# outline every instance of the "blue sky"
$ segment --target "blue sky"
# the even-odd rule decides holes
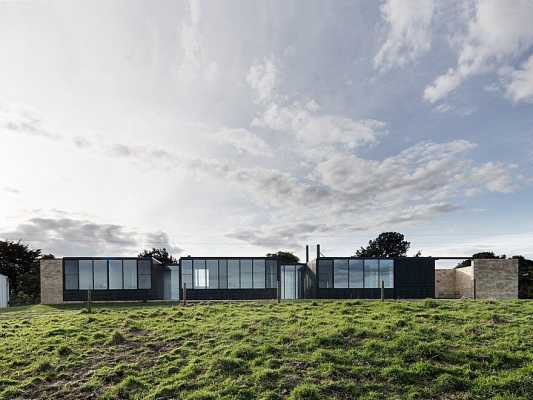
[[[177,255],[253,255],[286,248],[302,255],[304,244],[320,243],[327,254],[348,255],[382,231],[401,230],[424,255],[467,255],[480,251],[533,256],[533,24],[533,4],[529,1],[334,1],[248,1],[192,2],[104,1],[0,2],[0,192],[0,238],[25,241],[56,255],[129,255],[144,247],[167,246]]]

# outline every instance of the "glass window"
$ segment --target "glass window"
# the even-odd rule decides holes
[[[364,260],[364,284],[365,288],[379,288],[379,260]]]
[[[380,285],[382,279],[384,282],[384,288],[393,288],[394,286],[394,261],[392,260],[380,260],[379,264],[380,274]]]
[[[151,260],[147,259],[139,259],[138,262],[138,281],[139,289],[151,289],[151,268],[152,264]]]
[[[219,259],[219,288],[224,289],[228,288],[228,275],[227,264],[227,260],[223,259]]]
[[[349,262],[349,288],[364,288],[364,279],[363,260],[355,259],[351,259]]]
[[[123,277],[124,289],[137,289],[137,260],[123,260]]]
[[[334,288],[348,288],[349,274],[348,259],[335,259],[334,262]]]
[[[107,263],[107,260],[94,260],[93,263],[94,285],[94,289],[100,290],[107,289],[108,287]]]
[[[333,260],[319,260],[318,262],[319,288],[332,288],[333,278]]]
[[[65,260],[64,263],[65,285],[65,290],[78,290],[79,286],[78,260]]]
[[[282,291],[281,295],[283,299],[296,299],[296,265],[282,265],[281,268],[282,287]]]
[[[253,281],[252,270],[252,260],[250,259],[243,259],[240,261],[241,283],[241,288],[252,288]]]
[[[266,270],[267,280],[266,287],[269,288],[277,288],[277,262],[274,260],[266,260]]]
[[[207,282],[208,278],[207,273],[206,264],[205,260],[193,260],[193,272],[194,279],[193,283],[195,289],[203,289],[207,287]]]
[[[182,287],[189,289],[193,288],[192,277],[192,260],[182,260],[181,262],[182,276]]]
[[[259,259],[255,259],[257,260],[253,260],[253,287],[256,288],[264,289],[266,287],[265,284],[265,260]]]
[[[219,280],[218,261],[219,260],[206,260],[208,279],[207,284],[208,282],[208,288],[213,289],[218,289],[219,287],[218,278]]]
[[[79,260],[79,289],[93,289],[93,279],[92,260]]]
[[[239,288],[240,286],[240,273],[239,260],[231,259],[229,260],[228,261],[228,288]]]
[[[122,260],[109,260],[109,266],[108,264],[109,274],[109,289],[123,289],[122,274]]]

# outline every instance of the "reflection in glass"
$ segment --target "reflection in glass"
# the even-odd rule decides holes
[[[333,280],[333,260],[318,260],[319,284],[319,288],[332,288]]]
[[[137,260],[123,260],[123,277],[124,289],[137,289]]]
[[[92,260],[79,260],[79,289],[93,289],[93,277]]]
[[[94,260],[93,263],[94,285],[94,289],[108,289],[107,274],[107,260]]]
[[[241,288],[252,288],[253,281],[252,278],[252,260],[250,259],[241,259],[240,265],[241,277]]]
[[[208,288],[213,289],[218,289],[219,287],[218,278],[219,280],[218,260],[206,260],[206,264],[208,277]]]
[[[349,273],[348,264],[348,259],[334,259],[334,288],[348,288]]]
[[[79,286],[78,260],[65,260],[64,263],[65,285],[65,290],[78,290]]]
[[[219,260],[219,288],[222,289],[226,289],[228,286],[228,277],[227,264],[227,260],[223,259]]]
[[[193,274],[194,278],[193,282],[194,286],[194,289],[203,289],[207,287],[207,272],[205,260],[193,260]]]
[[[380,288],[379,281],[379,260],[375,259],[368,259],[364,261],[364,284],[365,288]]]
[[[123,289],[122,274],[122,260],[109,260],[109,289]]]
[[[182,276],[182,287],[189,289],[193,288],[192,277],[192,260],[182,260],[181,262]]]
[[[240,277],[239,260],[231,259],[229,260],[228,261],[228,288],[239,288],[240,286]]]
[[[349,259],[349,288],[363,288],[364,282],[363,264],[363,260],[357,259]]]
[[[254,260],[253,261],[253,288],[265,289],[265,283],[265,260],[261,259],[256,259]]]
[[[394,261],[392,260],[380,260],[380,266],[379,264],[380,274],[380,281],[383,280],[384,282],[384,288],[393,288],[394,286]]]

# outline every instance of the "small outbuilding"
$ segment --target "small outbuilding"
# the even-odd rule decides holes
[[[7,276],[0,274],[0,308],[4,308],[8,306],[9,298],[9,281],[7,277]]]

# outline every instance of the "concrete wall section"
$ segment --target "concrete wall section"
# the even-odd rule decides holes
[[[435,298],[455,298],[457,297],[455,281],[455,269],[435,269]]]
[[[467,267],[457,268],[455,270],[455,282],[457,297],[460,298],[474,298],[474,270],[472,266]]]
[[[476,298],[514,299],[518,298],[518,275],[519,261],[512,259],[484,259],[480,260],[473,260],[475,282],[476,290]]]
[[[40,272],[41,294],[41,304],[59,304],[63,303],[63,282],[62,259],[52,259],[48,260],[40,260]]]

